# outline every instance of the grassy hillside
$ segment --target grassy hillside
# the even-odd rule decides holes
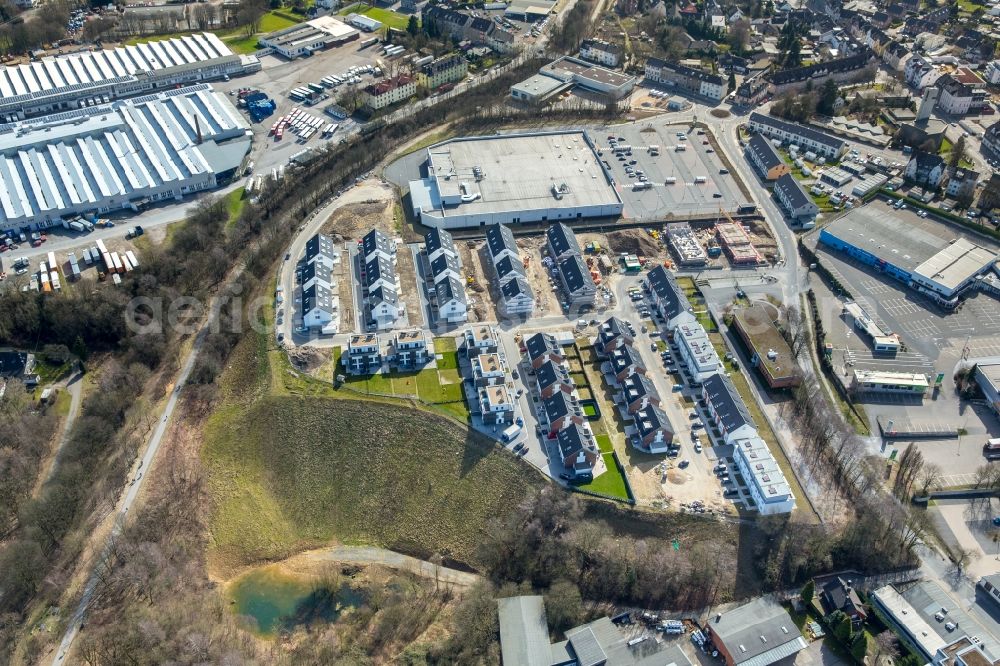
[[[518,502],[529,489],[541,483],[533,471],[450,419],[399,404],[332,397],[323,385],[315,387],[317,396],[302,390],[303,376],[293,376],[287,367],[275,372],[279,352],[263,350],[261,340],[249,336],[238,348],[227,369],[223,405],[210,419],[203,453],[215,508],[211,524],[211,560],[220,572],[251,563],[288,556],[298,550],[333,541],[372,543],[425,557],[436,553],[473,564],[475,548],[487,521]]]

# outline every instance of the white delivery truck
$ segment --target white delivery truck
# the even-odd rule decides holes
[[[518,425],[511,425],[502,432],[501,437],[502,442],[507,443],[511,443],[520,435],[522,428]]]

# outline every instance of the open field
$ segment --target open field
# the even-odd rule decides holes
[[[279,351],[266,352],[259,336],[248,337],[236,351],[226,377],[224,405],[209,419],[203,453],[215,510],[211,520],[210,562],[219,571],[287,556],[299,550],[336,541],[375,544],[424,557],[439,553],[462,562],[475,562],[476,545],[488,519],[501,514],[540,484],[535,474],[517,460],[501,452],[493,443],[442,417],[389,400],[377,405],[371,400],[345,399],[330,386],[301,375],[292,379],[290,366],[274,367],[284,355]]]
[[[258,36],[286,28],[307,19],[303,18],[297,18],[288,13],[274,10],[269,12],[262,17],[259,31],[255,35],[248,37],[242,28],[228,28],[213,31],[236,53],[243,54],[252,54],[257,50]],[[125,45],[131,45],[152,42],[190,34],[190,32],[173,33],[133,38],[124,42]],[[406,28],[405,19],[402,27]]]

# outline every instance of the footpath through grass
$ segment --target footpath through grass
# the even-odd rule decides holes
[[[354,399],[328,384],[293,371],[282,351],[268,349],[265,336],[248,335],[234,352],[223,378],[222,404],[208,420],[203,451],[212,502],[210,561],[214,570],[226,576],[242,566],[285,557],[297,551],[334,542],[374,544],[425,558],[438,553],[473,565],[476,561],[476,547],[490,519],[504,514],[541,481],[522,461],[501,452],[492,441],[412,403],[395,400]]]

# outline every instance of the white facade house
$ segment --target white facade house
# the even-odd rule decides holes
[[[417,94],[417,84],[415,78],[405,75],[399,75],[393,78],[387,78],[369,85],[362,92],[365,106],[373,110],[379,110],[407,100]]]
[[[702,382],[721,370],[721,362],[702,325],[696,322],[679,324],[673,331],[673,339],[677,344],[680,361],[696,382]]]
[[[620,62],[622,54],[622,47],[599,39],[586,39],[581,43],[580,50],[580,57],[600,64],[609,67],[617,67]]]
[[[734,460],[741,474],[746,481],[752,500],[759,514],[766,515],[789,513],[795,508],[795,500],[789,484],[764,440],[755,434],[734,440]]]
[[[940,90],[940,95],[937,105],[938,110],[951,115],[964,115],[969,112],[973,101],[973,91],[971,87],[965,85],[950,75],[944,75],[935,83]]]
[[[986,65],[984,72],[984,77],[985,81],[993,85],[1000,85],[1000,60],[994,60]]]
[[[656,58],[650,58],[645,65],[645,75],[647,80],[664,85],[672,92],[682,92],[707,98],[712,100],[719,101],[724,97],[726,88],[726,81],[717,74]]]
[[[758,132],[769,138],[778,140],[783,143],[794,144],[804,151],[811,151],[821,156],[831,159],[839,158],[847,149],[847,143],[843,140],[803,125],[754,112],[749,117],[748,126],[751,131]]]
[[[707,378],[702,387],[702,398],[705,402],[711,418],[712,425],[722,433],[724,440],[727,444],[732,444],[736,441],[757,435],[756,426],[741,397],[729,377],[725,374],[717,373]]]

